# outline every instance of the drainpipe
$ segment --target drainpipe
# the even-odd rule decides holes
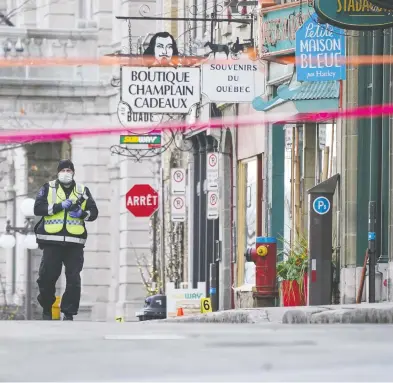
[[[193,243],[191,255],[192,259],[192,275],[191,279],[193,288],[197,288],[197,284],[199,276],[199,213],[199,189],[199,170],[200,166],[199,141],[196,137],[192,139],[193,147],[193,164],[194,168],[192,177],[193,181],[192,186],[193,184],[193,201],[189,201],[193,204],[193,213],[192,217],[193,223]]]
[[[206,259],[205,268],[204,273],[205,271],[206,289],[206,296],[210,298],[210,263],[214,263],[214,250],[215,246],[214,239],[214,226],[215,220],[208,220],[206,214],[205,238],[205,255]],[[214,149],[213,144],[214,139],[210,136],[206,136],[206,152],[205,156],[206,158],[208,153],[212,153]],[[205,195],[206,204],[207,206],[207,199],[208,193],[207,195],[207,191]],[[205,173],[205,178],[207,178],[206,175]]]
[[[205,132],[198,134],[199,146],[199,214],[199,242],[198,265],[198,278],[197,282],[206,282],[206,255],[205,251],[206,231],[206,197],[207,199],[206,189],[206,143],[207,145]]]
[[[15,163],[16,162],[12,161],[11,170],[11,179],[12,193],[11,191],[13,201],[12,202],[12,221],[14,226],[18,226],[16,224],[17,213],[16,204],[17,203],[16,198],[16,192],[14,188],[16,181],[15,167]],[[12,294],[13,296],[16,292],[16,274],[17,246],[12,247]]]
[[[162,283],[161,289],[161,293],[165,294],[166,289],[165,266],[165,252],[166,254],[165,241],[166,243],[165,234],[165,189],[164,170],[162,167],[160,178],[161,178],[160,191],[161,198],[160,205],[161,203],[160,210],[160,271],[161,285]]]
[[[382,173],[381,175],[382,179],[381,188],[381,252],[378,261],[380,263],[388,263],[388,247],[389,245],[388,240],[389,210],[389,164],[390,160],[389,155],[389,116],[382,117],[382,150],[381,169]],[[390,102],[390,65],[383,65],[383,99],[382,103],[386,104]],[[392,42],[391,36],[392,32],[392,29],[383,31],[383,56],[389,56]]]

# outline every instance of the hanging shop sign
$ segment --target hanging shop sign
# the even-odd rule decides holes
[[[211,102],[220,103],[251,103],[255,97],[265,93],[265,78],[264,67],[257,61],[253,61],[245,57],[230,63],[217,63],[211,62],[202,65],[202,92]]]
[[[345,31],[339,28],[326,24],[322,24],[318,23],[318,16],[314,13],[296,33],[296,69],[298,81],[334,81],[346,79],[346,67],[342,59],[345,58]]]
[[[393,10],[393,2],[390,0],[369,0],[372,4],[384,9],[386,9]]]
[[[150,149],[157,148],[161,147],[161,136],[159,135],[121,135],[120,138],[120,144],[127,145],[134,145],[136,149]]]
[[[381,8],[373,4],[367,0],[314,0],[315,11],[321,20],[340,28],[351,30],[372,30],[389,28],[393,26],[393,12],[390,10]]]
[[[260,39],[259,51],[261,52],[261,56],[274,55],[280,55],[292,53],[295,49],[296,33],[308,18],[310,14],[314,13],[314,9],[305,1],[303,1],[301,6],[297,3],[290,4],[282,8],[271,11],[267,11],[261,14]]]
[[[200,101],[201,92],[200,87],[200,69],[196,68],[178,67],[179,68],[167,67],[133,67],[123,66],[121,69],[121,101],[129,105],[131,109],[132,113],[155,113],[187,114],[192,106],[196,104]]]
[[[175,40],[172,35],[167,32],[159,32],[153,36],[143,54],[146,59],[151,59],[149,64],[144,66],[122,66],[120,72],[121,96],[121,103],[125,104],[129,109],[122,117],[126,116],[127,123],[140,119],[144,119],[146,114],[187,114],[192,106],[200,102],[201,91],[200,86],[200,68],[184,66],[184,62],[179,67],[179,51]],[[141,125],[140,120],[136,124]]]

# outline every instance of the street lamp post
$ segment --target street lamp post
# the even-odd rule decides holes
[[[34,232],[34,199],[28,198],[21,203],[21,211],[25,218],[25,225],[22,227],[14,227],[10,225],[10,220],[8,220],[5,228],[5,233],[0,236],[0,247],[7,249],[15,248],[16,242],[14,233],[18,233],[24,235],[23,247],[27,249],[26,266],[25,297],[25,312],[26,320],[31,320],[32,279],[32,256],[31,251],[38,248],[38,246]]]

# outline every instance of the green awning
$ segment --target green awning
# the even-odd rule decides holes
[[[338,81],[328,81],[324,82],[304,82],[297,86],[291,88],[287,85],[280,86],[277,90],[278,95],[274,98],[268,101],[264,101],[261,97],[257,97],[254,99],[252,104],[255,110],[260,111],[266,111],[272,108],[277,104],[281,104],[287,101],[293,101],[300,113],[323,111],[329,111],[338,109],[339,101],[340,87]]]

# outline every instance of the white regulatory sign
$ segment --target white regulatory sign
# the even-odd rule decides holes
[[[207,203],[207,219],[212,220],[218,219],[219,217],[219,197],[217,192],[215,191],[209,191],[207,195],[208,200]]]
[[[171,169],[171,194],[174,195],[181,195],[185,194],[186,190],[186,173],[185,169],[181,168],[175,168]]]
[[[174,222],[185,222],[186,216],[186,201],[185,196],[179,196],[172,196],[171,199],[171,221]]]
[[[219,170],[218,159],[218,153],[207,153],[206,162],[206,166],[207,172],[206,176],[207,180],[207,190],[210,191],[217,191],[218,189]]]

